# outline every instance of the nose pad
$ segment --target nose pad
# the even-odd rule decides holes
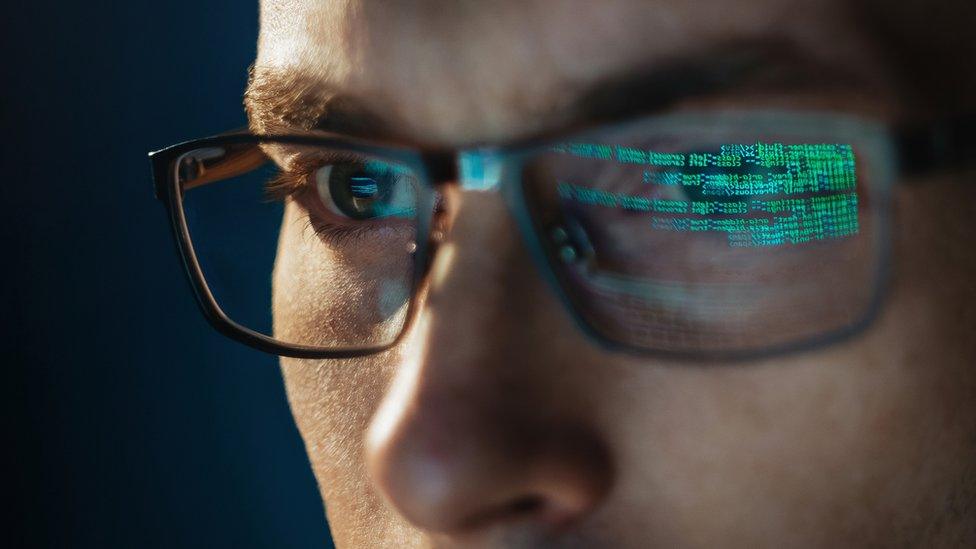
[[[582,267],[588,271],[595,267],[596,253],[590,237],[584,226],[576,219],[569,217],[564,217],[560,222],[552,225],[548,231],[549,242],[559,258],[563,263],[576,265]]]
[[[449,182],[443,185],[438,186],[435,193],[429,195],[428,200],[421,204],[421,211],[430,211],[430,219],[429,232],[423,245],[424,249],[423,254],[418,260],[417,271],[417,276],[420,281],[427,278],[438,250],[447,237],[456,218],[457,210],[457,189],[453,182]],[[414,242],[414,247],[410,252],[416,254],[418,247],[418,242]]]

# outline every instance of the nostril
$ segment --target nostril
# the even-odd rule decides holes
[[[571,514],[542,495],[526,495],[507,503],[468,518],[459,529],[468,531],[475,530],[492,524],[525,520],[534,521],[552,527],[558,527],[569,519]]]
[[[509,514],[516,515],[534,514],[542,510],[545,504],[543,496],[530,495],[518,499],[511,503],[509,507]]]

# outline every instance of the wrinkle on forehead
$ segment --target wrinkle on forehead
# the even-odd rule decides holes
[[[822,50],[860,51],[850,46],[851,30],[844,13],[833,0],[753,0],[731,3],[724,0],[647,2],[632,0],[583,1],[505,0],[488,2],[417,0],[411,2],[342,0],[331,2],[292,0],[266,0],[263,5],[258,65],[286,67],[316,75],[325,87],[359,98],[376,113],[424,141],[450,143],[503,140],[521,136],[565,122],[559,118],[588,83],[713,47],[718,43],[765,36],[776,40],[795,38]]]

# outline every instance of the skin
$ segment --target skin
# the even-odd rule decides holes
[[[450,227],[413,329],[401,345],[388,352],[352,360],[281,360],[288,396],[320,489],[337,547],[959,547],[976,545],[976,306],[976,266],[970,250],[976,234],[973,174],[949,173],[898,188],[894,195],[894,274],[886,304],[877,320],[857,337],[825,348],[732,365],[641,359],[603,351],[582,335],[533,266],[499,194],[455,190],[448,196]],[[271,72],[299,77],[324,106],[334,96],[352,97],[402,137],[433,146],[502,141],[561,127],[575,116],[566,110],[587,83],[735,40],[786,40],[816,60],[858,75],[840,88],[812,84],[799,91],[766,91],[762,86],[690,100],[676,107],[770,105],[784,108],[827,107],[890,121],[964,109],[973,77],[928,68],[971,44],[938,46],[954,18],[935,8],[925,26],[910,2],[882,13],[870,4],[809,0],[534,2],[374,2],[263,0],[255,78],[247,98],[253,128],[264,132],[287,128],[303,118],[274,110],[260,79]],[[364,244],[354,250],[331,247],[301,221],[307,206],[297,199],[287,205],[275,275],[275,320],[278,333],[327,341],[355,311],[343,310],[330,288],[365,289],[391,264]],[[354,273],[347,265],[371,259],[370,266]]]

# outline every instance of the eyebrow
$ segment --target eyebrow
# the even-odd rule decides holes
[[[726,92],[750,86],[761,86],[764,91],[802,88],[815,83],[822,89],[825,81],[834,86],[849,85],[859,80],[855,71],[819,61],[789,42],[762,40],[725,44],[703,53],[680,57],[646,66],[631,67],[627,72],[609,75],[597,81],[575,86],[574,100],[551,115],[555,122],[533,138],[557,134],[587,126],[665,110],[683,100]],[[259,66],[251,66],[244,102],[253,132],[267,134],[321,131],[390,142],[414,145],[419,141],[398,131],[396,121],[380,116],[369,107],[365,99],[348,94],[303,71]],[[538,116],[538,112],[526,114]]]
[[[359,98],[343,94],[317,78],[300,70],[275,68],[252,65],[249,70],[248,84],[244,96],[244,104],[252,131],[264,134],[287,133],[318,130],[355,135],[383,135],[392,130],[382,118],[373,114]]]

